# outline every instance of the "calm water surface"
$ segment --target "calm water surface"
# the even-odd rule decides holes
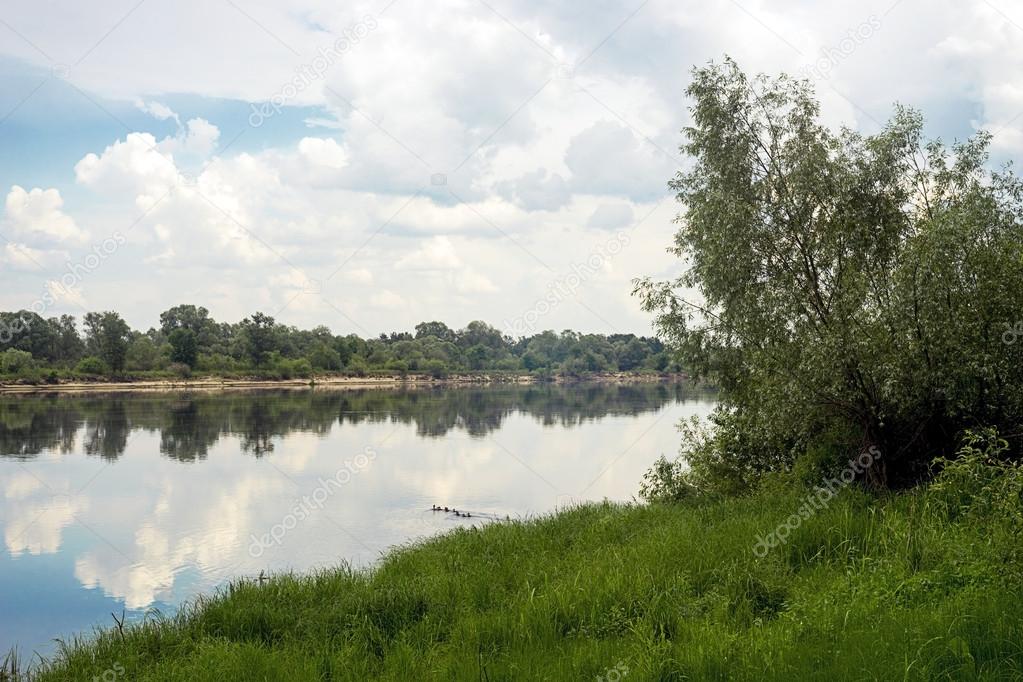
[[[368,566],[390,547],[466,524],[538,514],[582,500],[628,500],[636,493],[641,476],[657,456],[677,452],[679,418],[710,412],[715,396],[676,385],[583,386],[500,386],[483,388],[331,390],[0,396],[0,525],[5,547],[0,563],[0,653],[15,645],[24,653],[52,654],[55,639],[112,623],[111,611],[139,620],[152,608],[168,613],[185,601],[239,576],[335,565],[342,560]],[[433,504],[467,510],[472,519],[429,511]]]

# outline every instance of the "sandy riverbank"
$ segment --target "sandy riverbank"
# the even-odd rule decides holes
[[[440,379],[424,375],[358,377],[339,375],[322,375],[304,379],[272,379],[233,377],[200,377],[185,379],[134,379],[105,381],[79,380],[50,384],[0,383],[0,394],[43,393],[71,393],[129,391],[165,391],[172,390],[211,391],[237,389],[265,389],[352,388],[391,388],[400,387],[511,383],[526,384],[550,382],[559,384],[584,382],[611,383],[647,383],[654,382],[669,383],[687,381],[687,376],[680,374],[600,373],[582,377],[557,377],[541,379],[529,374],[491,374],[480,373],[451,375]]]

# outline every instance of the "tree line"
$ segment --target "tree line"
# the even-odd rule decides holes
[[[112,375],[166,373],[186,376],[194,372],[225,375],[252,374],[277,378],[305,377],[317,373],[342,372],[360,376],[368,372],[423,373],[439,378],[455,372],[493,371],[572,375],[611,371],[674,372],[680,370],[659,339],[631,334],[584,334],[568,330],[559,333],[550,330],[514,339],[482,321],[472,321],[464,329],[453,329],[438,320],[417,324],[413,332],[394,332],[364,339],[355,334],[335,335],[325,325],[306,330],[281,323],[260,311],[236,323],[217,322],[203,306],[176,305],[160,314],[160,325],[145,331],[133,330],[119,314],[111,311],[86,313],[80,322],[71,314],[46,319],[31,311],[0,312],[0,372],[11,378],[55,380],[64,375]]]

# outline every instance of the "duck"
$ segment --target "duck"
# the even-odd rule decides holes
[[[467,512],[463,515],[466,516],[464,517],[471,518],[471,513]]]
[[[443,506],[443,511],[447,512],[450,511],[448,507],[446,505],[444,508]]]

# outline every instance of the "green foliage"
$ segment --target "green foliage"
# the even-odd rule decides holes
[[[313,368],[326,371],[340,371],[343,367],[340,353],[328,343],[322,341],[315,344],[309,352],[307,357]]]
[[[166,369],[174,376],[180,379],[185,379],[190,377],[192,372],[191,366],[182,362],[172,362]]]
[[[32,354],[26,351],[10,348],[0,353],[0,372],[7,374],[19,374],[32,369],[35,365]]]
[[[655,462],[652,468],[646,472],[640,485],[640,497],[649,502],[658,503],[680,503],[700,497],[703,492],[695,483],[685,463],[679,460],[669,460],[662,455]]]
[[[227,355],[216,353],[208,355],[200,355],[197,361],[198,369],[205,372],[222,373],[234,372],[241,369],[241,363],[237,360]]]
[[[131,329],[118,313],[109,311],[102,313],[87,313],[85,317],[86,339],[86,346],[90,353],[99,357],[112,372],[119,372],[124,369],[129,344],[131,340]]]
[[[198,358],[198,338],[196,334],[192,329],[184,327],[174,328],[168,336],[168,341],[171,346],[171,352],[170,359],[175,363],[185,364],[190,367],[196,367]]]
[[[443,379],[448,375],[449,370],[445,363],[440,360],[432,359],[426,361],[423,365],[423,370],[433,378],[436,379]]]
[[[258,312],[242,321],[241,326],[242,336],[247,354],[255,367],[260,367],[264,365],[271,353],[277,349],[277,343],[275,325],[275,320],[271,317]]]
[[[109,373],[109,367],[104,363],[102,359],[94,356],[88,356],[79,361],[76,367],[76,372],[81,374],[98,376]]]
[[[163,369],[171,362],[188,364],[194,371],[224,373],[256,372],[269,377],[276,372],[274,353],[290,360],[306,358],[315,371],[361,374],[371,371],[402,373],[518,372],[544,369],[544,374],[582,376],[597,372],[622,370],[629,371],[666,366],[664,347],[659,340],[626,334],[601,335],[546,331],[529,338],[511,339],[483,321],[474,321],[458,331],[440,322],[423,322],[415,326],[415,334],[396,332],[365,340],[353,334],[338,336],[322,325],[306,331],[280,323],[260,312],[237,323],[218,323],[203,306],[178,305],[160,314],[160,328],[132,332],[116,313],[88,313],[84,319],[84,339],[78,335],[74,317],[67,315],[45,320],[27,311],[0,314],[0,353],[8,348],[30,352],[40,365],[53,369],[70,367],[85,354],[102,358],[115,371],[149,372]]]
[[[131,342],[127,350],[126,359],[126,365],[128,369],[146,371],[157,369],[161,363],[161,357],[160,350],[149,336],[142,335],[137,335]]]
[[[935,510],[944,517],[954,519],[964,515],[976,518],[1002,517],[1019,531],[1023,531],[1023,465],[1005,459],[1009,449],[1009,442],[999,437],[995,429],[967,430],[962,445],[953,458],[938,458],[933,464],[939,472],[930,487],[929,501]]]
[[[305,378],[312,376],[313,370],[312,366],[308,360],[304,358],[288,359],[283,357],[275,351],[270,357],[268,364],[271,372],[282,379]]]
[[[696,69],[688,93],[694,104],[684,150],[695,162],[672,182],[682,208],[673,251],[690,266],[676,281],[636,283],[645,309],[656,313],[659,333],[697,375],[713,377],[721,386],[721,408],[711,421],[719,432],[708,457],[730,480],[749,483],[759,472],[788,469],[809,449],[845,457],[875,446],[885,455],[882,465],[866,471],[868,482],[878,486],[902,486],[926,477],[930,461],[965,428],[988,423],[1010,434],[1023,418],[1023,344],[1004,343],[1002,335],[1023,308],[1023,184],[1009,172],[990,172],[987,167],[988,134],[948,146],[924,139],[922,116],[901,107],[883,131],[867,137],[850,131],[832,132],[820,124],[819,107],[807,83],[786,78],[747,78],[732,61]]]
[[[352,359],[345,368],[351,376],[365,376],[369,368],[368,367],[362,357],[357,355],[352,358]]]

